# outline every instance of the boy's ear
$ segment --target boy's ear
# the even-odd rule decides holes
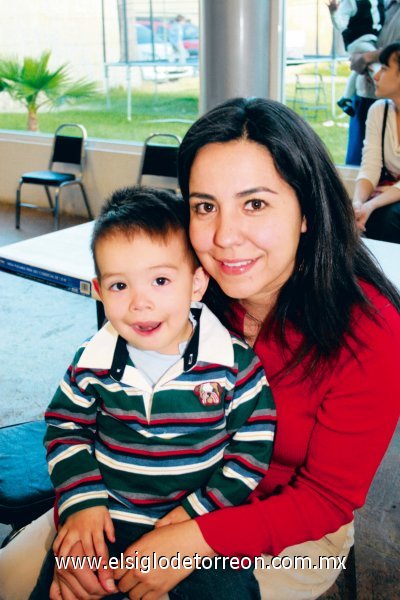
[[[193,276],[192,301],[201,301],[202,298],[208,286],[209,276],[202,267],[198,267],[195,272]]]
[[[92,284],[96,292],[100,299],[102,299],[101,296],[101,291],[100,284],[97,278],[93,278],[92,280]]]

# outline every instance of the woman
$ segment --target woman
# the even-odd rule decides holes
[[[279,103],[261,99],[233,99],[210,111],[190,128],[180,147],[179,172],[182,194],[190,205],[192,242],[201,262],[214,280],[207,300],[222,319],[244,336],[260,356],[268,376],[278,410],[278,431],[271,469],[254,494],[251,503],[210,513],[188,522],[157,528],[126,549],[126,554],[191,557],[223,555],[243,557],[260,555],[308,556],[319,568],[257,569],[262,599],[314,599],[330,587],[340,571],[318,566],[318,556],[346,556],[353,541],[353,511],[364,503],[368,488],[392,436],[398,417],[398,391],[395,378],[400,356],[400,302],[398,294],[372,262],[355,229],[351,204],[321,141],[301,118]],[[186,577],[187,598],[204,598],[208,596],[197,589],[188,568],[143,571],[116,570],[120,589],[132,597],[155,600]],[[105,596],[94,574],[87,570],[58,573],[50,598],[92,598]],[[110,576],[107,570],[98,574],[102,580]]]
[[[374,103],[369,110],[367,121],[361,168],[357,178],[353,200],[353,205],[358,228],[369,237],[391,242],[400,243],[400,60],[400,43],[393,43],[385,48],[381,53],[379,59],[382,66],[375,76],[376,90],[376,97],[388,99],[381,100]]]

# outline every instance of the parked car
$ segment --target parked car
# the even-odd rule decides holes
[[[183,30],[183,44],[189,55],[189,57],[198,57],[199,53],[199,28],[195,25],[191,23],[185,23]]]
[[[132,59],[139,61],[153,63],[148,66],[141,65],[141,73],[143,80],[155,81],[159,83],[176,80],[185,77],[193,75],[193,67],[187,66],[182,67],[173,65],[174,59],[174,52],[171,43],[157,33],[153,36],[150,28],[140,23],[135,23],[137,47],[137,55]]]
[[[183,26],[183,44],[188,54],[189,58],[197,58],[199,53],[199,30],[198,26],[190,22],[185,22]],[[157,38],[167,42],[169,38],[168,34],[168,30],[171,24],[171,22],[163,18],[154,18],[152,22],[153,24],[153,30]],[[147,27],[151,32],[151,20],[147,17],[137,17],[137,23]]]
[[[173,56],[173,50],[170,43],[157,34],[153,35],[150,28],[141,24],[137,23],[135,25],[138,56],[134,58],[137,60],[144,61],[171,61]]]

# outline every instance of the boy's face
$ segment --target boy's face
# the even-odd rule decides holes
[[[139,233],[129,238],[123,234],[117,233],[99,240],[96,246],[96,258],[100,276],[97,286],[107,317],[118,333],[131,345],[144,350],[152,350],[167,354],[179,354],[179,343],[191,338],[192,328],[189,318],[190,303],[201,299],[207,287],[208,277],[201,267],[194,270],[182,233],[172,233],[164,240]]]

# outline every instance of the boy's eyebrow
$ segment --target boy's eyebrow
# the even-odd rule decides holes
[[[180,265],[168,263],[163,263],[159,264],[150,266],[147,270],[152,271],[152,270],[167,269],[178,271],[180,266]],[[125,277],[127,273],[121,272],[108,272],[101,274],[101,278],[104,279],[111,277]]]
[[[268,187],[264,186],[258,186],[256,187],[247,189],[242,191],[235,194],[235,196],[239,198],[247,196],[253,194],[261,192],[266,192],[268,193],[277,194],[277,192]],[[214,200],[215,198],[213,195],[205,193],[194,192],[189,195],[189,200],[191,197],[206,200]]]
[[[179,270],[179,265],[175,264],[172,264],[167,263],[163,264],[159,264],[149,267],[149,270],[164,269],[168,269]]]

